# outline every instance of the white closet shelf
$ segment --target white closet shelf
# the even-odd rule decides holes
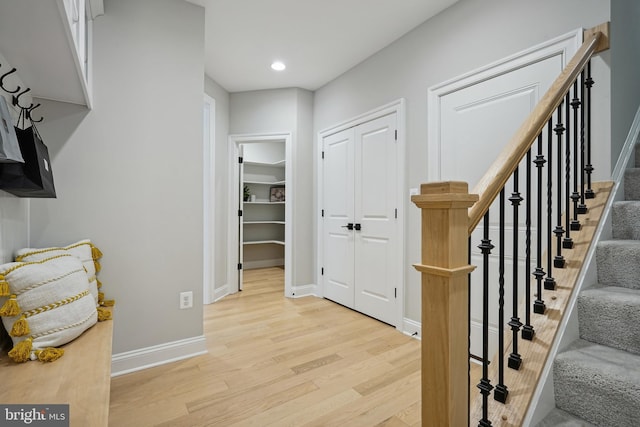
[[[283,245],[283,247],[285,243],[284,241],[272,240],[262,240],[260,241],[245,241],[244,240],[243,245],[251,245],[270,244]]]
[[[261,221],[244,221],[243,224],[246,225],[250,225],[269,224],[276,224],[285,225],[285,221],[272,221],[265,220]]]
[[[243,202],[243,204],[252,205],[283,205],[286,203],[284,202],[272,202],[265,200],[258,200],[254,202]]]
[[[244,161],[245,166],[246,165],[257,166],[276,167],[281,168],[285,167],[285,160],[279,160],[281,161],[273,162],[262,162],[248,161]]]
[[[257,181],[245,180],[244,183],[247,184],[267,185],[284,185],[286,181],[285,180],[277,181],[265,182],[267,181]]]

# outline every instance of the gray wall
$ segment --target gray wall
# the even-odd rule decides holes
[[[533,2],[494,0],[463,0],[420,26],[405,36],[317,91],[314,104],[314,133],[400,98],[405,98],[407,108],[406,121],[406,204],[406,270],[405,317],[420,321],[420,292],[419,275],[410,265],[419,261],[419,243],[420,239],[419,212],[409,201],[409,188],[417,187],[427,179],[427,91],[429,87],[480,67],[580,27],[588,28],[609,20],[609,0],[544,0]]]
[[[293,261],[295,269],[293,279],[294,285],[305,285],[315,283],[314,271],[315,267],[315,230],[313,226],[315,193],[313,170],[313,102],[314,96],[312,92],[297,89],[296,94],[296,129],[294,143],[294,157],[295,203],[293,207],[293,219],[294,223],[293,234],[294,248]]]
[[[27,218],[29,206],[28,199],[22,199],[0,190],[0,263],[5,263],[13,261],[14,251],[20,248],[26,247],[28,242],[28,227]],[[9,88],[13,88],[18,86],[23,87],[27,86],[20,80],[19,71],[5,78],[4,85]],[[19,110],[12,106],[12,95],[0,89],[0,96],[4,97],[8,108],[12,117],[17,118]],[[12,66],[0,52],[0,62],[3,68],[2,74],[9,70]],[[26,103],[32,101],[29,99],[25,99],[21,97],[21,102]],[[34,117],[37,118],[37,112],[38,111],[34,111]],[[0,324],[0,330],[3,328]]]
[[[31,200],[31,246],[61,245],[83,238],[91,238],[104,253],[100,277],[107,297],[117,300],[114,315],[114,354],[202,335],[203,229],[202,115],[204,84],[204,13],[202,8],[180,0],[105,0],[105,14],[94,23],[94,109],[88,112],[82,107],[48,101],[41,107],[45,119],[40,130],[51,151],[58,198],[54,200]],[[179,292],[189,290],[194,292],[194,309],[179,310]]]
[[[213,260],[214,264],[214,288],[220,288],[227,284],[227,275],[228,263],[227,259],[228,243],[228,207],[227,201],[229,167],[228,162],[229,107],[229,93],[221,86],[209,77],[205,75],[205,92],[215,100],[215,125],[214,180],[214,193],[216,199],[213,204],[215,221],[214,228],[215,235]]]
[[[28,204],[28,200],[19,198],[0,190],[0,263],[5,263],[13,261],[14,250],[28,246],[28,226],[27,222]]]
[[[310,225],[312,216],[313,196],[313,153],[312,120],[313,94],[305,90],[295,88],[243,92],[230,94],[229,134],[252,134],[286,132],[292,132],[293,156],[294,197],[293,216],[293,286],[313,284],[313,256],[314,250],[313,229]]]
[[[640,44],[640,29],[638,25],[640,21],[640,3],[636,0],[611,0],[611,46],[610,50],[611,62],[611,87],[612,97],[611,112],[612,134],[611,158],[612,166],[616,163],[627,136],[628,131],[640,103],[640,56],[638,52]]]

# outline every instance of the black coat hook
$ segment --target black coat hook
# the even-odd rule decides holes
[[[19,103],[19,98],[23,95],[31,90],[32,89],[28,88],[26,89],[17,95],[14,95],[12,99],[12,102],[14,106],[17,106],[22,109],[27,109],[31,107],[24,108],[26,107],[22,107]]]
[[[4,74],[0,77],[0,87],[6,92],[12,94],[16,93],[22,88],[18,85],[16,89],[12,91],[8,89],[4,86],[4,81],[6,77],[13,73],[17,71],[16,68],[12,68],[11,70]]]
[[[42,104],[39,103],[35,105],[31,104],[31,106],[27,109],[26,110],[26,116],[30,121],[34,123],[38,123],[43,121],[43,117],[37,120],[34,120],[31,114],[32,111],[37,108]]]

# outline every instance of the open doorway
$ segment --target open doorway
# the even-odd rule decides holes
[[[292,281],[292,266],[290,262],[292,253],[291,238],[292,185],[291,178],[291,134],[245,135],[233,135],[229,137],[231,161],[233,171],[230,181],[230,203],[231,209],[229,231],[229,280],[230,294],[242,290],[251,282],[244,280],[244,271],[252,270],[255,275],[257,269],[284,269],[283,295],[289,295]]]

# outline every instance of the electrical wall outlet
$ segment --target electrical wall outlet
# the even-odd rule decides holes
[[[180,295],[180,309],[185,309],[192,308],[193,306],[193,294],[192,290],[187,292],[181,292]]]

